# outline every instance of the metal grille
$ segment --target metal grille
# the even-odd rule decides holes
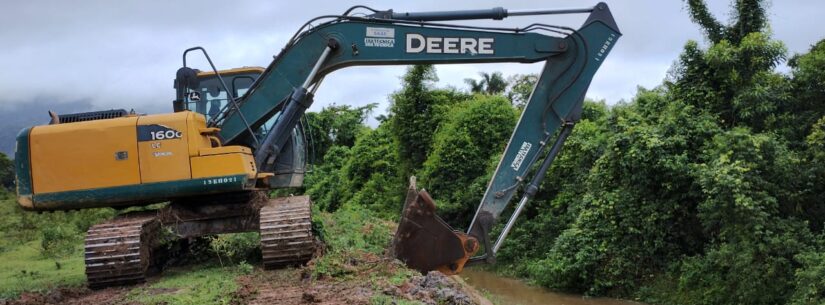
[[[128,114],[126,110],[120,109],[115,110],[111,110],[88,112],[71,114],[67,114],[59,115],[60,123],[72,123],[77,122],[97,120],[117,118],[126,116]]]

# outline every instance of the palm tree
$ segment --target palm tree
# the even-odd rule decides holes
[[[507,87],[507,83],[503,76],[501,72],[494,72],[490,74],[485,72],[480,72],[481,80],[471,79],[473,78],[467,78],[464,80],[470,87],[470,91],[473,93],[482,93],[491,95],[503,93]]]

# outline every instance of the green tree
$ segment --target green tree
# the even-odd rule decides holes
[[[11,160],[4,154],[0,152],[0,187],[4,187],[8,190],[13,190],[15,181],[14,165],[12,160]]]
[[[732,22],[728,25],[724,25],[711,14],[704,0],[687,0],[688,11],[691,19],[700,26],[705,33],[706,37],[713,43],[719,43],[724,40],[726,40],[734,44],[739,44],[745,37],[754,32],[761,32],[768,24],[765,1],[761,0],[736,0],[732,6],[731,18]]]
[[[539,283],[559,289],[599,295],[603,294],[626,296],[638,289],[640,283],[658,272],[681,255],[700,252],[703,246],[702,237],[694,211],[701,194],[696,188],[690,172],[691,165],[697,158],[700,148],[695,143],[703,143],[719,130],[712,117],[689,105],[672,101],[665,90],[642,90],[630,105],[614,108],[605,120],[605,130],[610,133],[603,147],[604,151],[591,166],[576,170],[588,172],[582,184],[571,184],[570,187],[585,190],[565,190],[568,208],[575,212],[571,223],[554,241],[549,251],[531,264],[528,271]],[[590,166],[589,162],[581,165]]]
[[[483,189],[479,190],[478,184],[485,185],[489,175],[491,160],[504,149],[508,136],[512,133],[517,117],[516,111],[504,97],[478,95],[471,100],[453,107],[443,125],[436,134],[433,149],[420,173],[419,183],[429,191],[437,201],[439,213],[443,218],[456,225],[467,225],[483,193]]]
[[[805,137],[810,133],[813,126],[821,117],[825,116],[825,78],[825,40],[821,40],[812,46],[808,53],[794,55],[787,64],[791,67],[791,99],[779,111],[784,114],[783,119],[777,126],[778,131],[789,139],[794,146],[803,146]]]
[[[353,107],[346,105],[337,105],[333,104],[324,108],[319,112],[310,112],[306,114],[306,118],[308,125],[308,139],[311,143],[315,156],[322,159],[329,148],[336,145],[350,147],[354,145],[358,134],[362,129],[366,128],[365,123],[367,118],[377,106],[376,102],[360,107]]]
[[[397,142],[402,176],[409,176],[419,169],[426,159],[432,145],[433,135],[438,128],[443,118],[443,113],[452,105],[468,98],[465,94],[452,90],[444,90],[434,89],[434,84],[438,79],[434,68],[430,65],[416,65],[410,67],[402,79],[402,89],[392,94],[387,122],[390,126],[391,133]]]
[[[509,85],[505,93],[508,99],[510,99],[512,104],[520,109],[522,109],[526,104],[538,80],[538,74],[516,74],[509,77],[508,80]]]
[[[814,238],[805,223],[781,214],[781,207],[790,197],[783,182],[794,179],[794,168],[800,166],[786,147],[771,134],[754,134],[744,128],[736,128],[716,135],[702,150],[701,162],[693,165],[693,174],[704,196],[698,207],[698,215],[701,221],[705,238],[711,241],[704,253],[684,260],[679,266],[680,280],[678,286],[679,294],[688,296],[691,302],[707,304],[778,304],[786,302],[793,290],[794,271],[799,264],[795,257],[799,254],[810,250]]]
[[[785,59],[786,49],[781,42],[771,40],[768,34],[764,31],[767,24],[765,2],[757,0],[735,1],[731,17],[731,24],[723,25],[710,14],[704,1],[700,0],[688,0],[688,9],[692,19],[702,28],[712,45],[706,50],[702,50],[694,40],[688,42],[677,64],[671,72],[672,85],[674,96],[718,116],[721,123],[728,128],[736,126],[747,126],[756,131],[765,130],[779,120],[777,111],[788,99],[788,81],[781,75],[772,70]]]
[[[473,93],[482,93],[492,95],[503,93],[507,88],[508,84],[500,72],[497,71],[492,73],[480,72],[479,74],[481,78],[480,80],[470,78],[466,78],[464,81],[470,86],[470,91]]]
[[[306,192],[313,200],[317,204],[321,210],[332,211],[336,210],[348,199],[351,192],[347,187],[346,183],[341,170],[348,161],[351,155],[349,148],[344,146],[332,146],[323,157],[323,163],[315,167],[305,178],[304,184],[306,188]]]
[[[796,288],[793,292],[790,304],[795,305],[807,305],[822,304],[825,300],[825,255],[820,248],[819,251],[812,251],[801,254],[796,258],[802,263],[802,267],[797,269],[794,275]],[[822,236],[820,236],[820,245],[824,241]]]
[[[406,186],[399,170],[398,149],[387,125],[384,124],[373,130],[364,131],[359,137],[356,143],[352,148],[352,156],[343,169],[343,176],[347,182],[347,188],[352,191],[353,195],[350,199],[353,203],[368,207],[379,215],[389,218],[398,217],[400,213]]]

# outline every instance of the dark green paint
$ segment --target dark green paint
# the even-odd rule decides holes
[[[521,182],[529,180],[526,174],[533,164],[544,156],[545,151],[540,151],[541,141],[548,140],[547,147],[552,146],[553,138],[548,139],[547,135],[554,135],[564,121],[574,121],[578,119],[586,92],[594,75],[618,39],[622,35],[607,23],[596,21],[587,23],[578,31],[579,35],[568,36],[569,47],[568,51],[548,59],[535,88],[509,141],[502,158],[485,193],[477,213],[484,211],[497,218],[507,206]],[[523,157],[523,162],[517,169],[511,166],[525,143],[529,143],[531,148]]]
[[[72,191],[38,194],[33,195],[34,210],[64,210],[103,207],[124,206],[164,201],[178,197],[246,190],[250,189],[252,185],[245,175],[231,175],[198,179],[182,180],[104,188]],[[215,179],[234,179],[235,182],[227,183],[211,184],[207,182]]]
[[[565,39],[533,33],[509,33],[469,30],[462,30],[401,25],[383,22],[348,21],[319,26],[306,34],[280,54],[246,95],[241,98],[241,111],[252,126],[253,130],[268,120],[277,110],[283,100],[297,87],[301,86],[326,46],[329,39],[335,39],[340,45],[322,67],[316,79],[334,71],[349,66],[429,64],[487,63],[504,62],[530,63],[545,60],[552,55],[562,52],[560,45]],[[406,53],[406,43],[405,38],[408,33],[420,34],[426,36],[474,38],[495,38],[494,54],[450,54]],[[249,144],[237,142],[248,138],[246,129],[238,113],[229,114],[222,127],[221,135],[228,143]],[[393,47],[365,47],[366,32],[368,27],[388,28],[394,30],[395,43]]]
[[[18,134],[16,139],[15,160],[16,187],[18,196],[26,196],[32,194],[32,184],[31,171],[29,137],[31,128],[23,128]]]

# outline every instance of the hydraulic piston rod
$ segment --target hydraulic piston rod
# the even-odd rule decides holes
[[[501,20],[509,16],[551,15],[556,14],[566,14],[589,13],[593,11],[593,7],[582,8],[562,9],[526,10],[516,10],[510,11],[501,7],[496,7],[491,9],[477,10],[447,11],[419,12],[404,12],[398,13],[390,11],[383,11],[372,15],[372,17],[379,18],[399,20],[422,21],[438,21],[459,20],[486,19]]]
[[[337,42],[330,41],[323,51],[307,77],[301,87],[295,89],[287,100],[283,111],[278,120],[269,132],[262,144],[255,153],[255,159],[257,167],[262,170],[266,170],[270,168],[286,142],[291,133],[287,132],[292,129],[306,110],[312,104],[312,94],[307,90],[313,82],[320,68],[327,59],[331,53],[337,46]]]
[[[571,122],[565,123],[556,140],[538,170],[525,190],[523,196],[520,200],[515,210],[502,231],[492,249],[493,256],[500,248],[526,204],[536,193],[540,184],[553,161],[560,151],[564,143],[574,127],[575,123]]]

